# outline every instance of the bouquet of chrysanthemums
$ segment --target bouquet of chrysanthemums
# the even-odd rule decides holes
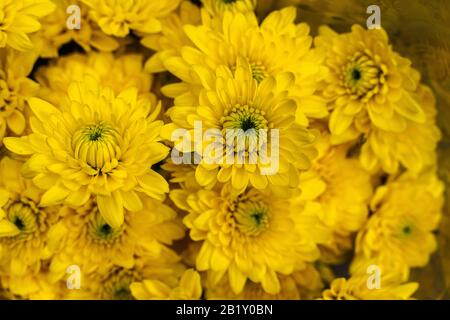
[[[438,178],[438,144],[443,135],[435,122],[438,114],[434,92],[408,58],[397,52],[382,25],[351,24],[344,32],[327,23],[313,28],[303,20],[299,1],[209,0],[0,0],[0,297],[8,299],[412,299],[422,284],[410,276],[411,269],[426,267],[438,246],[436,233],[443,216],[445,184]],[[304,1],[313,7],[324,1]]]

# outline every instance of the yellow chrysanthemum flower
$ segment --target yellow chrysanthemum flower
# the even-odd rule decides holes
[[[312,214],[300,211],[295,207],[290,206],[289,200],[278,197],[267,190],[261,191],[250,189],[238,195],[229,185],[224,185],[221,190],[200,190],[196,192],[190,192],[186,190],[173,190],[169,196],[179,208],[188,212],[183,221],[190,230],[190,235],[193,241],[202,241],[202,245],[196,260],[196,268],[200,271],[207,271],[212,278],[214,284],[218,283],[224,276],[228,276],[230,285],[234,293],[238,294],[243,291],[247,279],[257,283],[261,283],[264,290],[269,293],[275,294],[280,292],[280,283],[278,274],[287,276],[297,269],[305,268],[305,262],[315,260],[320,256],[316,244],[321,241],[325,241],[326,237],[317,217]]]
[[[438,138],[434,124],[433,115],[426,111],[417,89],[420,76],[418,72],[411,68],[411,62],[393,51],[389,44],[387,35],[383,29],[366,30],[356,24],[350,33],[338,34],[327,27],[322,27],[316,41],[317,47],[328,54],[324,63],[329,70],[324,79],[323,96],[327,99],[332,110],[329,123],[333,143],[342,143],[348,141],[355,141],[359,138],[364,143],[361,158],[364,167],[372,171],[381,166],[383,170],[389,173],[397,173],[400,164],[411,170],[418,172],[427,165],[428,150],[434,148]]]
[[[39,30],[42,27],[38,20],[43,17],[49,14],[55,9],[55,5],[49,0],[23,0],[19,1],[13,0],[3,0],[0,4],[0,48],[3,48],[7,46],[20,51],[28,51],[33,49],[33,45],[28,35]]]
[[[328,228],[331,234],[330,241],[320,246],[323,254],[320,260],[329,263],[342,262],[351,250],[353,234],[361,228],[367,219],[369,202],[372,194],[371,175],[362,168],[358,160],[350,158],[348,146],[330,146],[329,135],[324,133],[319,140],[317,147],[319,151],[319,155],[313,162],[311,170],[300,174],[299,195],[293,197],[293,201],[306,210],[316,212],[324,225]]]
[[[115,55],[108,53],[98,53],[93,52],[86,54],[73,54],[59,58],[54,62],[39,69],[36,74],[36,79],[41,85],[39,93],[39,97],[57,106],[61,103],[65,96],[72,81],[82,81],[87,74],[95,79],[103,86],[111,87],[117,96],[122,91],[134,87],[138,89],[139,97],[144,97],[150,99],[153,104],[157,100],[150,91],[153,81],[153,77],[143,70],[143,56],[139,54],[131,54]]]
[[[170,57],[178,55],[182,47],[186,45],[192,46],[192,43],[184,31],[184,26],[189,25],[197,25],[201,23],[200,12],[200,8],[189,1],[185,0],[181,2],[181,3],[177,11],[172,13],[163,20],[161,33],[155,34],[146,34],[141,40],[142,45],[155,51],[155,52],[147,61],[145,65],[145,70],[149,72],[154,73],[165,71],[164,61]]]
[[[294,82],[294,75],[290,73],[281,73],[275,77],[267,77],[259,84],[252,76],[250,66],[244,59],[240,61],[234,73],[227,67],[221,66],[214,72],[199,66],[197,71],[205,86],[199,93],[200,101],[198,106],[175,105],[167,111],[174,123],[167,127],[165,135],[170,137],[169,131],[179,128],[191,131],[192,144],[176,140],[175,149],[184,152],[194,151],[203,156],[196,169],[195,176],[200,185],[206,186],[216,181],[224,183],[230,181],[235,189],[242,190],[249,184],[259,189],[263,189],[270,185],[274,186],[295,187],[298,183],[298,171],[309,167],[311,158],[315,157],[315,150],[312,145],[315,139],[315,134],[295,122],[295,115],[297,106],[294,100],[290,99],[287,91]],[[195,123],[202,123],[201,134],[214,131],[216,135],[223,135],[221,140],[209,138],[203,141],[196,141]],[[245,140],[245,144],[235,143],[237,138],[230,142],[230,133],[236,132],[240,129],[243,133],[240,137]],[[274,129],[278,130],[278,141],[272,139]],[[251,141],[259,141],[255,149]],[[266,153],[257,146],[267,147]],[[260,134],[260,130],[265,130],[266,136]]]
[[[246,13],[254,11],[257,4],[257,0],[201,0],[204,7],[209,14],[213,16],[222,16],[225,11]]]
[[[134,297],[139,300],[152,300],[156,299],[161,300],[165,299],[186,300],[195,300],[200,299],[202,292],[202,288],[200,275],[194,269],[188,269],[183,274],[180,279],[179,283],[176,287],[172,288],[161,280],[144,280],[140,282],[131,283],[130,288],[131,292]]]
[[[120,227],[114,228],[107,224],[99,212],[94,201],[90,201],[82,207],[75,209],[69,209],[60,222],[53,226],[48,234],[49,249],[54,252],[50,266],[50,270],[55,277],[62,277],[69,265],[78,265],[83,273],[104,273],[114,265],[126,268],[132,268],[135,262],[136,257],[149,256],[157,257],[163,249],[164,245],[170,245],[175,240],[183,237],[184,231],[180,222],[176,220],[177,214],[171,208],[156,200],[146,197],[142,199],[144,209],[139,212],[126,212],[125,221]]]
[[[382,266],[383,261],[393,260],[384,257],[394,257],[401,260],[406,266],[413,267],[425,266],[428,262],[430,254],[435,251],[437,244],[433,231],[437,228],[440,219],[443,202],[443,193],[444,185],[438,179],[433,171],[429,170],[417,178],[405,173],[387,184],[378,188],[371,202],[372,215],[363,229],[358,234],[355,251],[357,257],[361,256],[365,259],[380,260],[374,264],[387,271],[390,266]]]
[[[368,207],[372,192],[371,178],[370,174],[363,169],[357,160],[349,157],[349,148],[346,146],[330,146],[329,135],[323,135],[320,139],[317,147],[319,151],[319,155],[313,162],[311,170],[301,174],[299,187],[301,191],[298,201],[314,201],[320,204],[322,209],[320,216],[321,220],[332,230],[345,233],[358,231],[366,221],[368,214]]]
[[[386,131],[378,129],[373,129],[366,137],[367,141],[362,145],[360,159],[363,166],[371,171],[375,171],[380,167],[385,171],[389,173],[397,172],[399,168],[404,167],[415,173],[420,173],[422,169],[436,164],[436,150],[438,142],[441,137],[441,133],[435,122],[436,110],[435,103],[435,99],[431,90],[427,86],[420,85],[415,95],[426,116],[425,123],[410,123],[404,131],[399,133]]]
[[[32,97],[37,93],[39,86],[37,83],[27,77],[32,69],[37,57],[34,53],[19,53],[12,50],[2,49],[0,52],[0,145],[2,145],[1,141],[5,135],[11,135],[9,134],[19,135],[23,133],[26,127],[26,117],[23,115],[26,107],[26,99]]]
[[[135,299],[132,293],[130,286],[134,283],[152,279],[163,283],[172,288],[176,287],[185,268],[179,262],[178,256],[172,251],[166,249],[163,255],[157,258],[138,259],[132,268],[125,268],[117,266],[113,267],[105,273],[93,273],[85,275],[81,280],[80,289],[76,290],[66,290],[66,299],[80,299],[119,300],[130,300]]]
[[[34,275],[40,272],[42,259],[48,259],[51,255],[47,247],[47,232],[51,226],[57,221],[58,215],[59,207],[40,208],[39,204],[42,194],[40,190],[34,186],[32,182],[21,177],[22,162],[5,157],[0,160],[0,276],[4,274],[15,277],[22,277],[28,274]]]
[[[309,34],[309,27],[305,24],[294,24],[297,9],[291,7],[272,12],[259,26],[254,13],[248,14],[225,12],[223,18],[218,26],[214,26],[206,22],[199,26],[185,26],[184,30],[194,45],[181,48],[180,57],[168,57],[164,62],[166,68],[184,82],[163,87],[163,93],[170,97],[175,98],[175,104],[188,106],[197,105],[200,97],[198,91],[205,85],[206,69],[216,70],[219,66],[226,65],[232,70],[237,69],[238,60],[242,59],[247,60],[250,65],[253,78],[259,82],[270,76],[274,77],[285,72],[290,72],[294,74],[294,82],[288,88],[291,95],[299,106],[296,111],[296,117],[300,124],[308,125],[308,117],[317,118],[324,118],[328,112],[324,101],[315,94],[317,84],[321,77],[321,62],[323,58],[322,54],[311,49],[312,40]]]
[[[412,93],[416,90],[419,78],[419,73],[410,67],[411,62],[395,53],[389,44],[387,35],[383,29],[364,30],[361,26],[355,25],[350,33],[338,34],[327,27],[320,28],[320,35],[316,39],[316,46],[328,53],[324,63],[328,68],[328,73],[326,77],[323,92],[324,97],[328,99],[333,110],[330,117],[330,130],[334,136],[346,136],[347,131],[366,132],[373,126],[387,131],[400,132],[406,129],[407,121],[421,123],[425,122],[425,114]]]
[[[33,42],[39,43],[39,53],[41,57],[49,58],[58,56],[58,50],[63,45],[73,41],[83,48],[87,52],[91,52],[93,48],[100,51],[109,52],[116,50],[119,46],[119,42],[112,37],[105,34],[98,26],[96,22],[89,18],[89,9],[79,0],[55,0],[56,8],[52,13],[41,20],[43,27],[32,38]],[[75,5],[80,8],[79,24],[80,28],[68,28],[67,24],[69,17],[67,9]]]
[[[131,30],[146,33],[155,33],[160,32],[162,28],[162,24],[160,20],[167,16],[178,7],[181,0],[161,0],[157,1],[139,0],[80,0],[89,7],[92,19],[96,21],[104,33],[108,35],[113,35],[119,37],[124,37],[128,35]]]
[[[43,100],[33,98],[28,101],[34,114],[31,118],[32,133],[28,136],[17,138],[5,138],[4,142],[7,148],[18,154],[32,157],[25,164],[27,173],[37,186],[46,190],[39,205],[46,206],[64,202],[69,205],[80,206],[84,204],[94,195],[102,216],[111,227],[116,228],[122,225],[124,218],[124,207],[130,211],[140,211],[144,207],[139,194],[161,199],[168,190],[168,185],[164,178],[151,169],[151,166],[165,158],[169,151],[160,141],[159,136],[163,121],[154,121],[157,114],[148,101],[137,99],[137,88],[126,89],[116,97],[111,88],[101,86],[91,77],[86,77],[83,82],[75,82],[70,85],[67,95],[59,109]]]
[[[418,283],[406,283],[404,284],[391,281],[388,276],[384,276],[381,282],[381,286],[378,290],[377,288],[369,289],[367,282],[367,276],[362,276],[360,277],[352,277],[348,279],[342,278],[335,279],[332,283],[330,289],[325,290],[323,293],[323,299],[326,300],[403,300],[411,298],[412,294],[418,289]]]

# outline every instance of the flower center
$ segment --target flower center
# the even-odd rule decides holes
[[[239,231],[248,236],[257,236],[268,228],[270,219],[270,213],[268,208],[260,194],[254,194],[250,192],[249,194],[239,196],[232,206],[230,206],[232,216]]]
[[[252,77],[259,83],[265,78],[269,75],[268,74],[265,66],[260,62],[255,62],[257,63],[251,63],[250,65],[252,73]]]
[[[20,202],[15,202],[10,205],[7,210],[7,216],[8,220],[14,224],[22,233],[17,236],[24,235],[28,235],[35,232],[38,227],[38,223],[36,214],[34,210],[27,204]]]
[[[401,231],[401,237],[406,238],[412,235],[414,227],[410,224],[406,224],[402,226]]]
[[[116,288],[116,289],[113,294],[113,299],[116,300],[132,300],[133,298],[133,297],[129,288],[129,283],[127,286]]]
[[[141,281],[140,276],[137,272],[132,269],[117,268],[111,272],[103,282],[101,288],[102,292],[101,294],[104,299],[123,300],[132,300],[134,299],[129,288],[130,284],[136,281]]]
[[[380,91],[382,85],[385,81],[385,73],[383,72],[383,68],[378,67],[371,57],[361,53],[356,53],[343,68],[343,76],[340,76],[347,91],[347,93],[353,96],[357,99],[363,99],[367,100]]]
[[[117,166],[121,155],[120,147],[121,143],[121,138],[119,132],[109,124],[104,122],[97,123],[86,126],[78,130],[74,135],[72,139],[72,146],[75,158],[87,164],[91,167],[104,173],[107,173]]]
[[[95,206],[92,210],[90,214],[89,227],[88,227],[90,235],[94,241],[104,243],[111,243],[120,237],[124,229],[124,224],[119,228],[115,229],[108,225],[103,218],[98,210],[98,207]]]
[[[222,117],[221,122],[224,129],[241,129],[245,132],[251,130],[266,129],[268,126],[268,121],[264,118],[265,112],[254,108],[247,105],[242,106],[240,105],[235,105],[232,109],[225,113],[225,117]]]

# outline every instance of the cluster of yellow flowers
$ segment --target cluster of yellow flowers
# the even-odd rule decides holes
[[[338,33],[323,25],[314,38],[307,23],[298,22],[295,6],[272,11],[263,19],[256,14],[257,0],[71,0],[1,0],[0,13],[0,297],[28,299],[411,299],[419,284],[409,281],[410,268],[425,266],[438,245],[434,234],[442,214],[444,185],[438,178],[436,148],[440,139],[433,93],[423,82],[409,60],[395,52],[384,29],[368,30],[355,24],[348,33]],[[67,27],[67,8],[74,4],[79,10],[79,29]],[[243,146],[229,145],[228,130],[242,130]],[[260,131],[278,133],[278,139],[260,139]],[[269,161],[261,153],[260,144],[272,152]]]

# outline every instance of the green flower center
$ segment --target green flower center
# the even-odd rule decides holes
[[[268,121],[264,118],[265,112],[247,105],[241,106],[242,105],[237,105],[230,110],[229,110],[221,120],[222,125],[224,129],[240,129],[245,132],[251,130],[266,129],[268,126]]]
[[[124,224],[119,228],[115,229],[108,225],[103,218],[99,212],[98,207],[94,207],[90,214],[89,227],[89,232],[93,240],[97,242],[106,243],[112,243],[119,239],[122,234],[124,229]]]
[[[37,230],[38,226],[37,225],[37,217],[33,209],[28,205],[24,203],[20,202],[12,203],[9,207],[7,211],[7,216],[10,221],[21,231],[21,234],[28,234],[32,233]]]
[[[357,81],[361,79],[361,73],[359,69],[355,68],[354,70],[353,68],[352,75],[353,80]]]
[[[115,290],[113,296],[113,300],[132,300],[133,298],[132,293],[131,295],[131,290],[129,289],[129,285],[125,287],[120,287]]]
[[[141,280],[141,276],[135,270],[131,269],[126,269],[118,267],[111,271],[103,281],[100,294],[103,299],[112,300],[132,300],[134,299],[129,288],[130,284],[133,282]]]
[[[241,195],[231,207],[233,216],[237,227],[243,234],[250,236],[256,236],[260,234],[269,227],[270,217],[270,211],[266,204],[263,200],[261,195],[256,195],[255,193],[256,199],[252,196],[248,197],[247,195]]]
[[[25,225],[21,218],[17,217],[16,217],[13,223],[15,224],[18,229],[22,231],[23,230],[25,229]]]
[[[412,226],[408,225],[405,225],[402,229],[402,233],[404,236],[408,236],[412,234],[413,230]]]
[[[117,166],[121,155],[121,150],[120,148],[122,139],[118,131],[110,124],[101,121],[100,123],[87,125],[76,132],[72,138],[72,146],[75,158],[85,163],[94,169],[106,173],[110,171]]]
[[[343,82],[343,85],[349,95],[355,96],[355,98],[365,100],[369,99],[380,91],[382,85],[385,81],[385,73],[373,60],[373,59],[365,54],[357,53],[342,69],[342,74],[341,78]]]

